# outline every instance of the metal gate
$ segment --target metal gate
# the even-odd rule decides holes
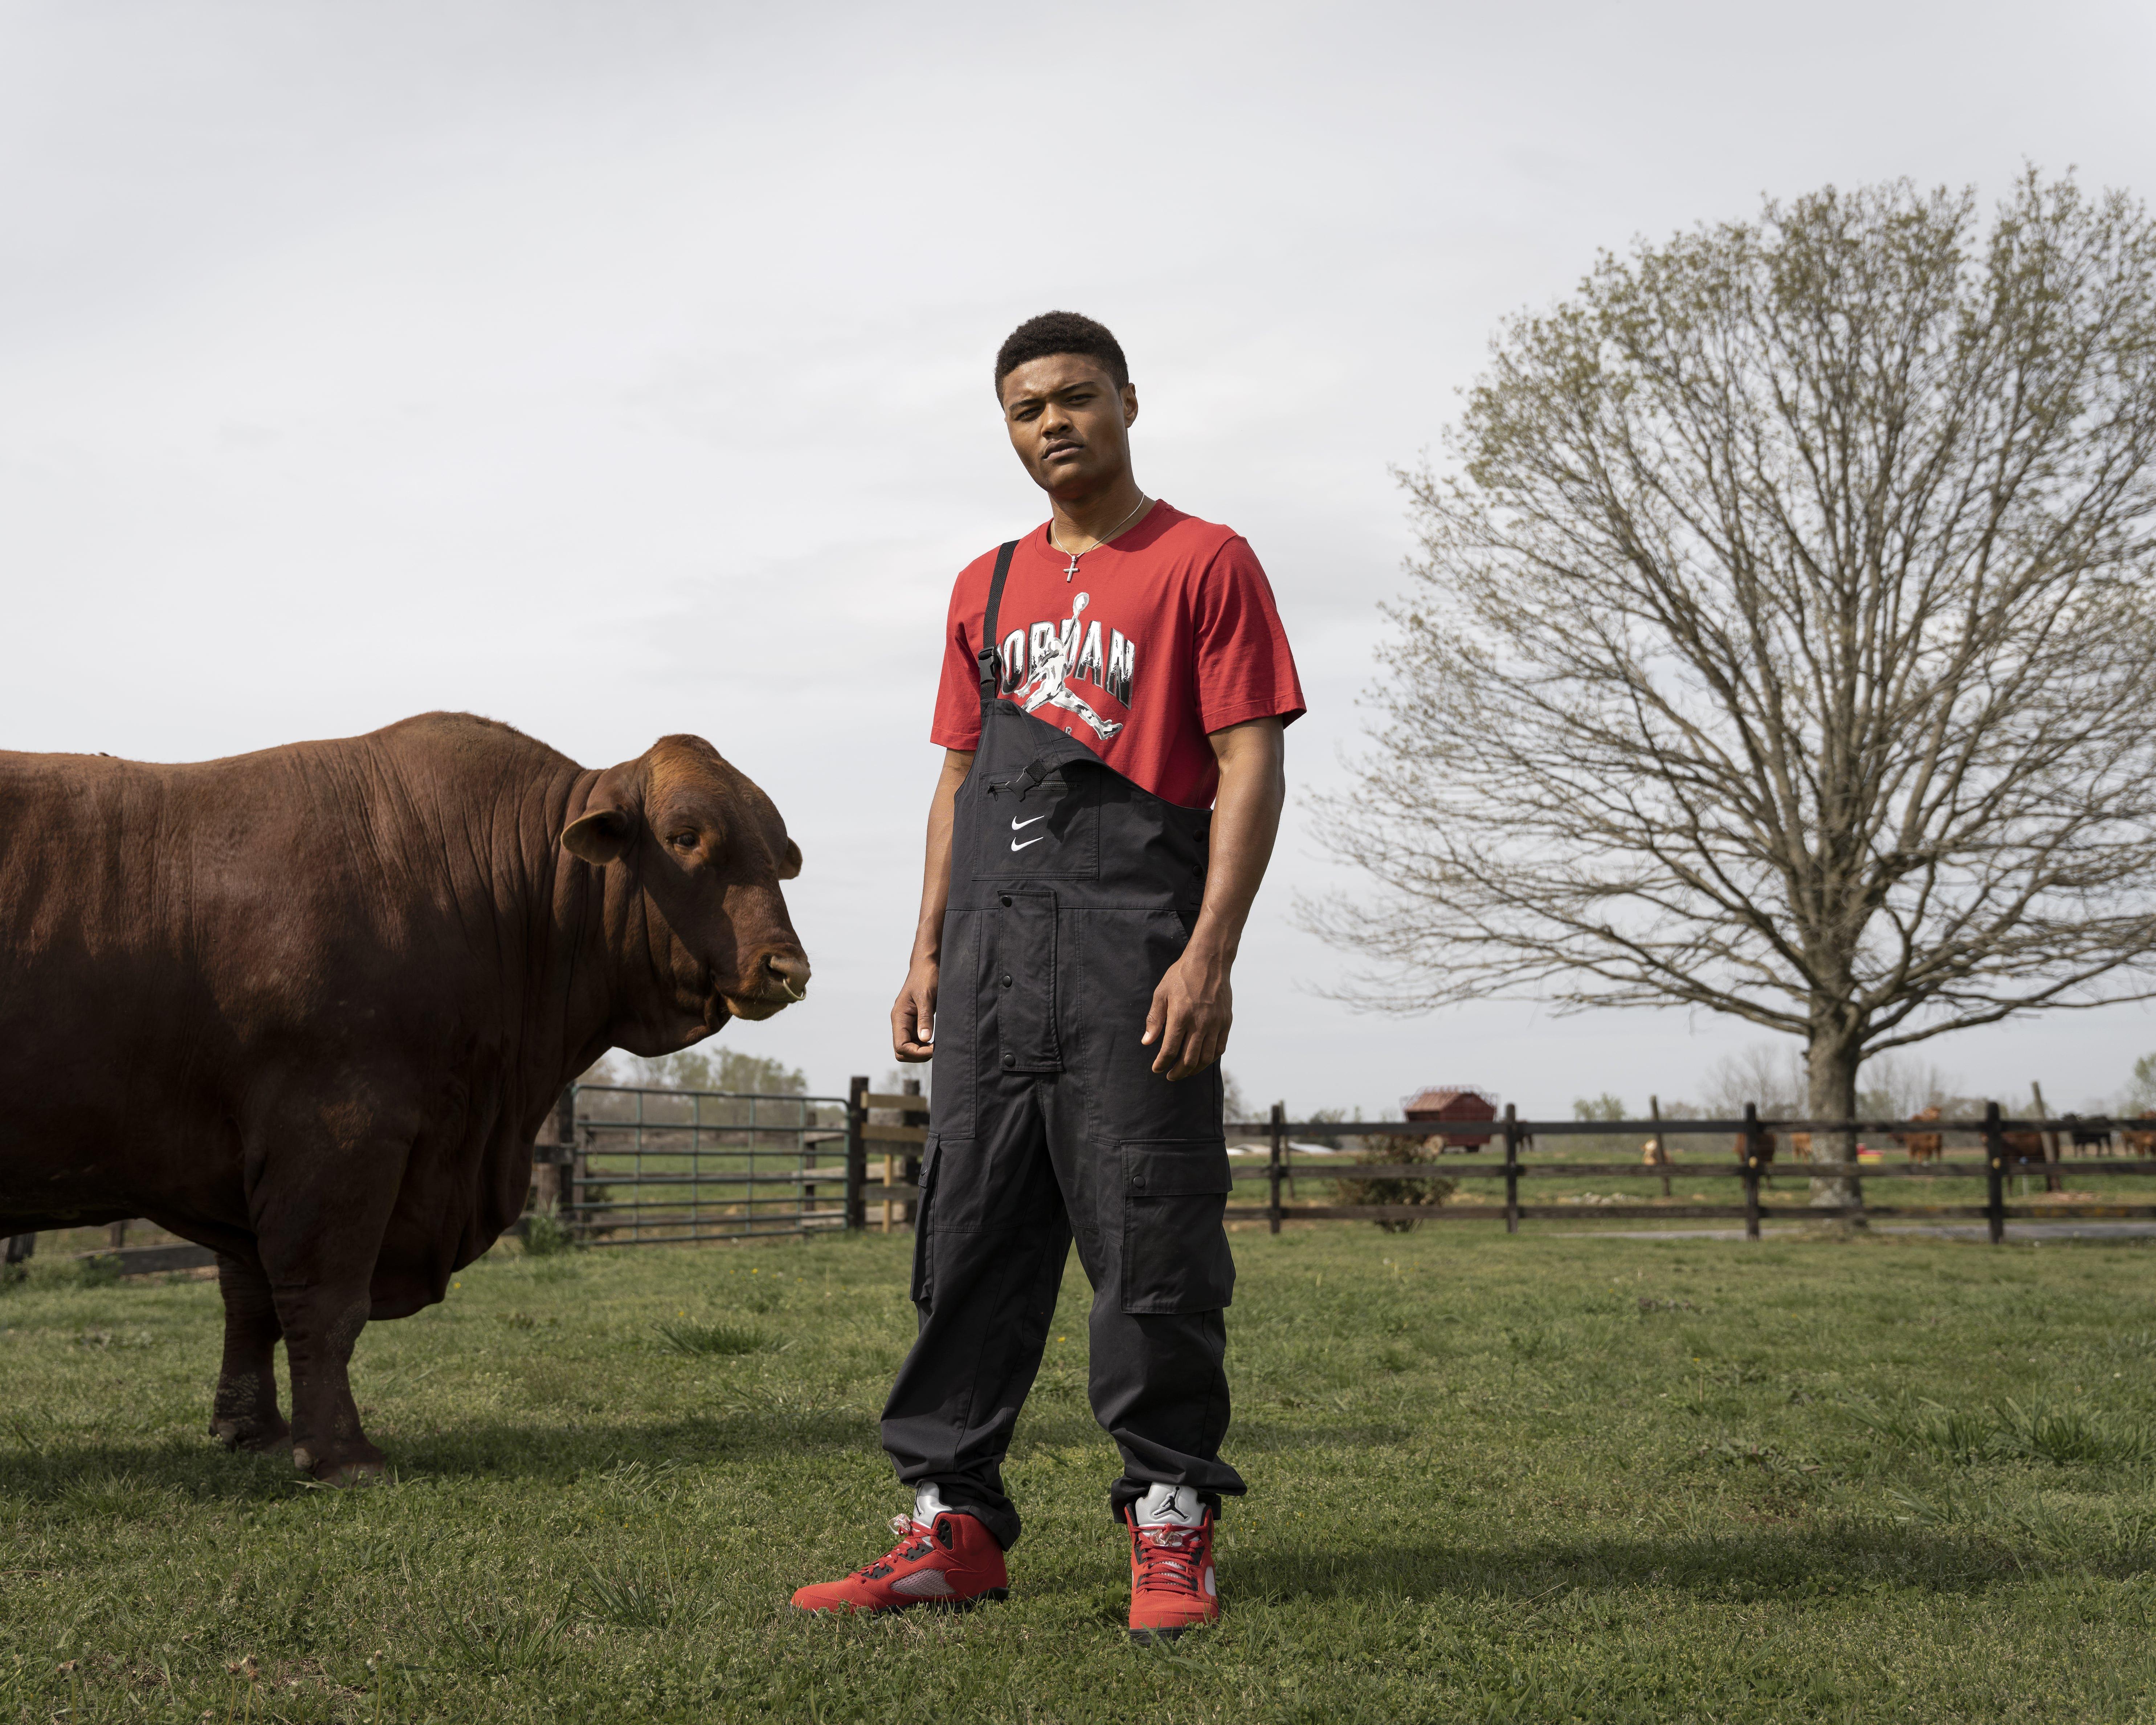
[[[845,1226],[847,1098],[694,1091],[580,1084],[570,1087],[557,1112],[556,1145],[540,1147],[540,1155],[559,1169],[557,1214],[575,1240],[589,1245],[655,1244],[799,1234]]]
[[[875,1095],[856,1077],[846,1097],[700,1091],[579,1083],[565,1091],[553,1117],[552,1140],[535,1146],[537,1206],[552,1209],[576,1240],[591,1246],[675,1243],[811,1233],[909,1221],[926,1114],[918,1094]],[[873,1185],[868,1152],[872,1143],[886,1158]]]

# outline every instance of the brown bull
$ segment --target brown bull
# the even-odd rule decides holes
[[[1734,1153],[1741,1164],[1755,1154],[1762,1170],[1771,1168],[1778,1152],[1779,1136],[1770,1129],[1760,1127],[1748,1141],[1746,1134],[1740,1132],[1734,1139]]]
[[[2025,1130],[2009,1130],[2001,1133],[2005,1163],[2010,1168],[2026,1164],[2048,1164],[2050,1161],[2044,1137],[2041,1132]]]
[[[2138,1158],[2156,1158],[2156,1130],[2123,1128],[2121,1134],[2123,1148],[2128,1156]],[[2156,1111],[2143,1111],[2134,1118],[2143,1121],[2156,1122]]]
[[[809,973],[778,883],[798,875],[801,859],[768,798],[700,738],[672,736],[621,766],[590,771],[502,724],[436,713],[368,735],[189,766],[0,753],[0,1235],[144,1217],[218,1252],[227,1332],[211,1430],[229,1446],[291,1446],[298,1466],[336,1481],[378,1471],[382,1455],[362,1433],[346,1370],[362,1327],[439,1301],[453,1271],[484,1253],[524,1206],[535,1134],[564,1084],[612,1046],[655,1056],[802,998]],[[271,1354],[285,1341],[292,1382],[291,1425],[280,1415]]]
[[[1935,1132],[1892,1132],[1889,1135],[1892,1141],[1904,1148],[1911,1163],[1941,1160],[1943,1153],[1943,1134]],[[1912,1122],[1937,1122],[1942,1119],[1941,1110],[1935,1104],[1916,1111],[1910,1117]]]

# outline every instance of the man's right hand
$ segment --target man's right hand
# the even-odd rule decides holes
[[[932,1059],[934,1024],[940,963],[936,958],[916,957],[891,1012],[895,1057],[903,1063],[922,1063]]]

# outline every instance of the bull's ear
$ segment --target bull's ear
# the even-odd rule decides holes
[[[588,863],[602,866],[618,860],[627,851],[634,832],[634,822],[629,813],[616,807],[591,810],[570,824],[562,833],[561,842],[565,850]]]
[[[627,852],[643,824],[644,779],[641,760],[611,767],[598,775],[587,795],[583,814],[566,828],[560,841],[566,850],[592,865],[601,865],[617,860]]]
[[[803,865],[802,855],[797,843],[789,838],[787,842],[777,871],[778,878],[783,880],[791,880],[799,876]]]

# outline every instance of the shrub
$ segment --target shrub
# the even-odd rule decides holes
[[[1365,1179],[1342,1178],[1336,1184],[1339,1204],[1436,1207],[1456,1190],[1456,1181],[1440,1175],[1427,1177],[1401,1177]],[[1435,1163],[1440,1152],[1426,1141],[1412,1139],[1378,1140],[1373,1144],[1366,1139],[1367,1148],[1356,1159],[1365,1167]],[[1419,1226],[1419,1218],[1378,1219],[1374,1224],[1383,1231],[1404,1233]]]
[[[572,1250],[578,1244],[572,1231],[555,1215],[537,1212],[526,1219],[523,1235],[524,1251],[526,1255],[535,1257],[550,1256]]]

